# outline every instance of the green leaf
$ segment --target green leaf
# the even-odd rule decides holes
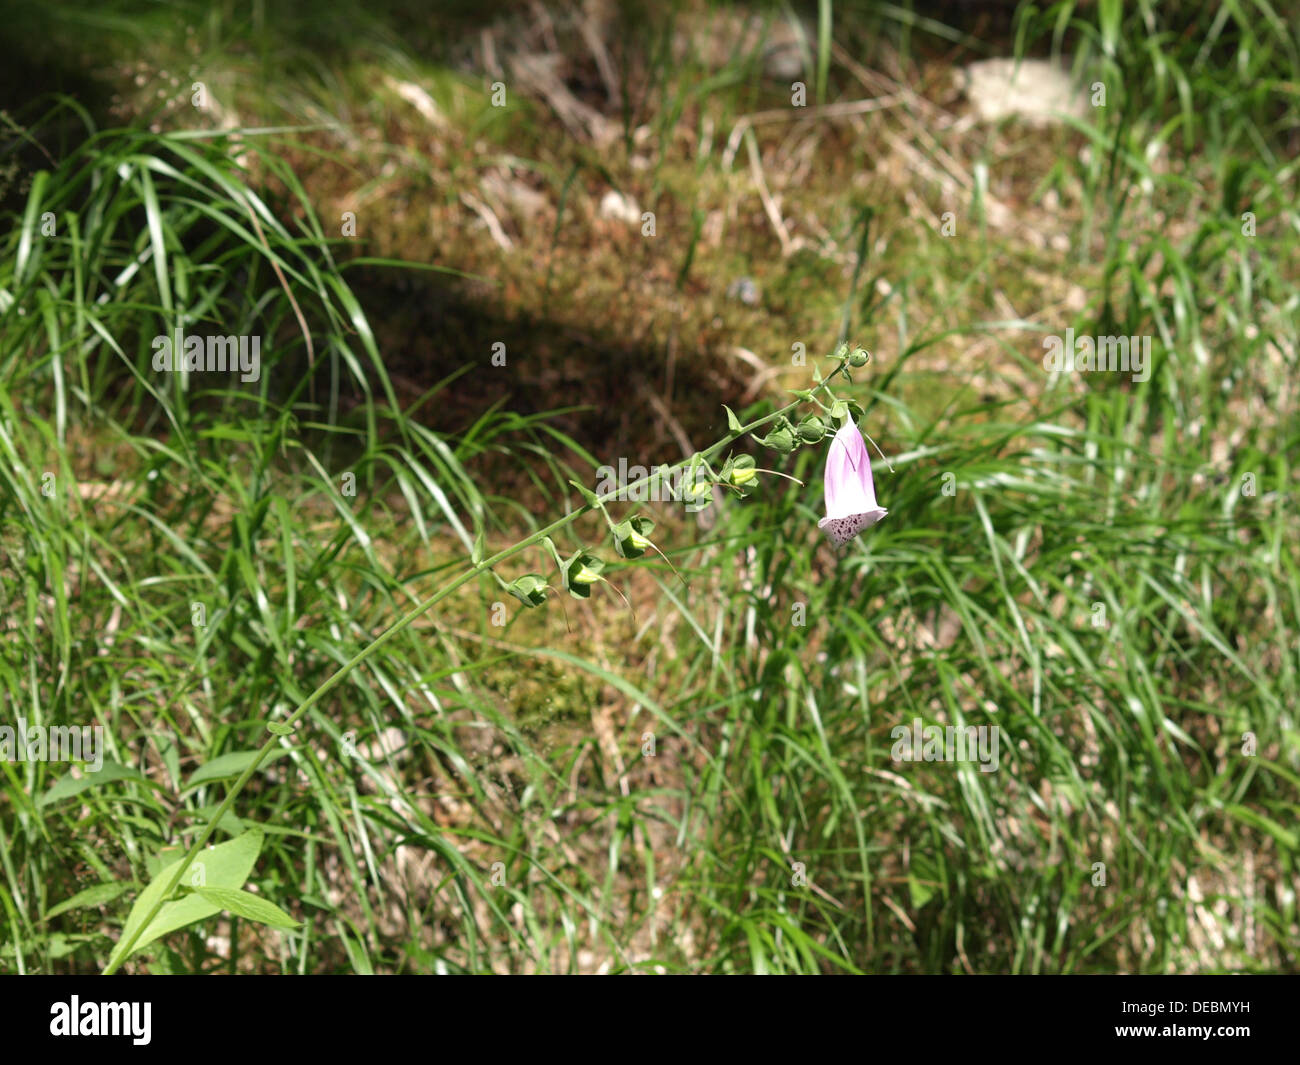
[[[99,906],[117,897],[132,886],[129,882],[107,882],[98,884],[78,892],[68,899],[52,908],[44,915],[43,920],[47,921],[66,912],[77,909]]]
[[[182,877],[180,884],[189,887],[196,878],[201,878],[204,886],[239,890],[251,873],[264,838],[261,829],[253,829],[235,839],[204,850]],[[195,893],[177,900],[165,903],[131,948],[130,954],[135,954],[161,936],[220,912],[222,908]],[[109,959],[109,966],[125,960],[124,946],[143,922],[147,914],[162,897],[169,882],[184,861],[183,857],[161,868],[138,897],[129,914],[121,936]]]
[[[571,478],[568,483],[577,489],[584,499],[587,504],[594,507],[599,505],[597,495],[592,491]]]
[[[485,540],[484,531],[480,528],[477,532],[471,553],[472,562],[476,566],[480,564],[485,556]]]
[[[935,894],[934,888],[930,885],[909,874],[908,879],[908,884],[912,907],[917,910],[924,906]]]
[[[233,838],[248,830],[245,825],[231,810],[227,810],[216,824],[217,829]],[[206,823],[213,820],[221,806],[220,802],[213,802],[202,806],[196,806],[188,811],[189,816],[194,823]],[[167,853],[159,855],[160,861],[154,863],[154,869],[160,864],[162,859],[173,859],[184,853],[184,848],[168,848]]]
[[[1276,821],[1247,807],[1235,803],[1224,806],[1224,811],[1233,818],[1271,835],[1283,850],[1293,852],[1300,848],[1300,836]]]
[[[65,775],[43,794],[38,804],[42,806],[77,795],[89,788],[120,780],[128,780],[147,785],[151,787],[161,788],[136,770],[105,759],[97,772],[86,772],[83,768],[81,777],[73,777],[70,773]]]
[[[295,730],[290,726],[275,722],[266,722],[266,729],[276,736],[288,736],[293,734]]]
[[[182,794],[205,782],[239,776],[256,758],[259,751],[247,750],[222,755],[206,763],[193,773],[184,787]],[[274,760],[288,753],[287,749],[281,748],[271,752],[263,762],[263,768]]]
[[[728,427],[730,431],[737,433],[743,432],[743,427],[738,418],[730,408],[723,404],[724,411],[726,411]]]
[[[193,892],[223,910],[255,922],[277,928],[294,929],[299,928],[299,923],[273,903],[261,897],[245,891],[210,887],[199,887]]]

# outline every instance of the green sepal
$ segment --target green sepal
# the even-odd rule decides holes
[[[681,483],[681,499],[689,512],[698,512],[708,507],[712,503],[713,484],[705,469],[697,467],[689,470]]]
[[[650,546],[649,534],[654,530],[654,522],[645,517],[634,517],[626,520],[614,526],[612,531],[614,536],[616,550],[621,558],[630,559],[641,557]]]
[[[585,599],[589,597],[592,585],[601,579],[600,574],[606,564],[597,557],[584,550],[580,550],[571,559],[564,563],[562,570],[566,588],[573,597]]]
[[[739,490],[742,497],[746,494],[745,487],[752,484],[755,480],[757,475],[755,459],[747,453],[729,458],[721,473],[721,480]]]

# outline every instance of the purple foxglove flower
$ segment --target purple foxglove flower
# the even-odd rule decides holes
[[[842,545],[885,516],[888,510],[879,506],[875,494],[869,457],[862,434],[851,419],[845,422],[832,439],[827,459],[824,484],[826,515],[818,524],[838,547]]]

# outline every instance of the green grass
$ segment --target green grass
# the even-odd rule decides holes
[[[769,477],[701,525],[677,506],[646,505],[667,558],[624,562],[589,513],[558,534],[564,556],[585,545],[605,559],[615,593],[569,598],[540,547],[501,564],[501,579],[541,572],[557,591],[543,610],[526,610],[485,574],[406,628],[317,702],[243,788],[213,841],[266,834],[246,886],[300,923],[286,932],[226,912],[170,933],[124,964],[129,972],[353,972],[497,971],[930,972],[1295,971],[1300,756],[1300,559],[1297,538],[1297,34],[1280,7],[1106,3],[1021,10],[999,43],[886,4],[807,4],[810,101],[871,95],[828,43],[918,90],[868,125],[756,126],[760,161],[803,248],[784,259],[740,149],[729,169],[721,151],[740,116],[789,103],[753,49],[675,65],[668,44],[710,8],[657,5],[611,30],[611,57],[634,81],[610,149],[576,141],[538,98],[500,116],[478,107],[463,55],[475,14],[432,28],[401,5],[320,22],[303,44],[301,18],[220,6],[194,21],[208,68],[257,71],[222,99],[261,134],[220,131],[168,108],[107,123],[46,97],[10,117],[0,149],[11,213],[0,257],[0,722],[103,726],[106,771],[74,781],[65,763],[0,762],[0,971],[102,971],[142,889],[208,826],[267,731],[412,607],[469,570],[479,536],[491,556],[583,505],[568,479],[594,487],[599,464],[675,462],[683,450],[631,380],[640,373],[699,450],[725,436],[724,402],[749,422],[786,400],[752,398],[723,348],[738,344],[786,367],[796,340],[819,366],[843,334],[876,353],[847,389],[893,466],[874,464],[886,519],[837,555],[817,532],[825,443],[757,460],[804,483]],[[945,127],[942,67],[1014,46],[1027,55],[1068,54],[1086,82],[1105,82],[1108,103],[1062,131]],[[154,373],[152,340],[176,327],[264,337],[260,380]],[[1066,332],[1152,336],[1151,375],[1047,376],[1041,339]],[[549,201],[534,221],[505,216],[520,252],[501,254],[460,204],[504,155]],[[999,765],[894,760],[892,729],[915,721],[999,727]],[[54,17],[51,41],[161,40],[180,64],[186,40],[129,3]],[[425,86],[449,120],[437,140],[372,85],[378,68]],[[658,213],[652,245],[601,222],[591,206],[612,185]],[[989,201],[889,167],[892,133],[937,171],[990,174]],[[361,188],[361,242],[337,237],[336,207]],[[758,310],[724,296],[740,273],[762,284]],[[811,369],[790,367],[775,384],[811,388]],[[496,338],[509,338],[507,368],[488,361]],[[797,180],[802,136],[814,162]]]

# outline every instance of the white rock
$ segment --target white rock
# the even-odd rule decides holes
[[[614,190],[610,190],[602,198],[599,208],[599,212],[602,217],[621,220],[630,225],[635,225],[641,222],[642,212],[635,200]]]
[[[1067,115],[1081,117],[1086,111],[1086,98],[1076,87],[1067,73],[1052,62],[1041,60],[990,59],[972,63],[962,71],[966,91],[978,119],[991,122],[1015,115],[1033,126],[1045,126],[1058,123]]]

